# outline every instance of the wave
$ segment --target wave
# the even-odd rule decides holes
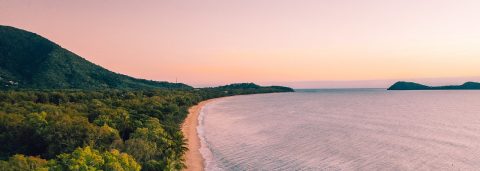
[[[210,171],[210,170],[215,171],[221,171],[224,169],[219,168],[216,163],[213,157],[213,154],[207,143],[205,136],[204,119],[205,113],[204,111],[208,104],[204,106],[203,106],[200,112],[198,119],[197,133],[200,140],[201,145],[199,150],[204,160],[204,169]]]

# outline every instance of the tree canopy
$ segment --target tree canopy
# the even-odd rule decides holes
[[[250,85],[246,87],[236,85],[230,87],[210,88],[191,90],[168,90],[162,89],[140,90],[20,90],[0,91],[0,145],[0,170],[141,170],[180,170],[185,168],[183,155],[187,150],[185,139],[180,129],[180,125],[188,114],[188,108],[206,99],[241,94],[283,92],[287,89],[277,89],[273,87],[254,87]]]

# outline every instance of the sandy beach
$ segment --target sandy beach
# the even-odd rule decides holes
[[[182,131],[187,140],[189,150],[186,152],[185,156],[187,168],[186,171],[199,171],[204,170],[204,160],[199,150],[201,146],[200,140],[197,133],[198,119],[201,110],[203,106],[216,99],[209,99],[211,100],[202,101],[197,105],[193,106],[189,109],[189,113],[187,117],[182,125]]]

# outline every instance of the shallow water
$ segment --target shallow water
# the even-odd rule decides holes
[[[375,89],[358,89],[356,90],[321,90],[286,93],[240,96],[225,98],[213,102],[204,107],[200,118],[201,122],[199,129],[203,143],[202,153],[205,157],[207,170],[476,170],[480,169],[480,91],[390,91]]]

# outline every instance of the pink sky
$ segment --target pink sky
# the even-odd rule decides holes
[[[447,83],[457,84],[480,76],[480,1],[476,0],[208,0],[144,0],[140,1],[98,0],[71,1],[67,0],[0,0],[0,24],[22,28],[42,35],[85,58],[108,69],[136,77],[156,80],[179,81],[196,86],[215,85],[237,82],[286,83],[294,87],[302,87],[306,81],[328,81],[329,84],[316,84],[317,87],[355,87],[364,86],[373,87],[386,86],[393,80],[401,80],[425,78],[449,78],[440,80]],[[348,80],[385,80],[373,85],[364,81],[344,82]]]

